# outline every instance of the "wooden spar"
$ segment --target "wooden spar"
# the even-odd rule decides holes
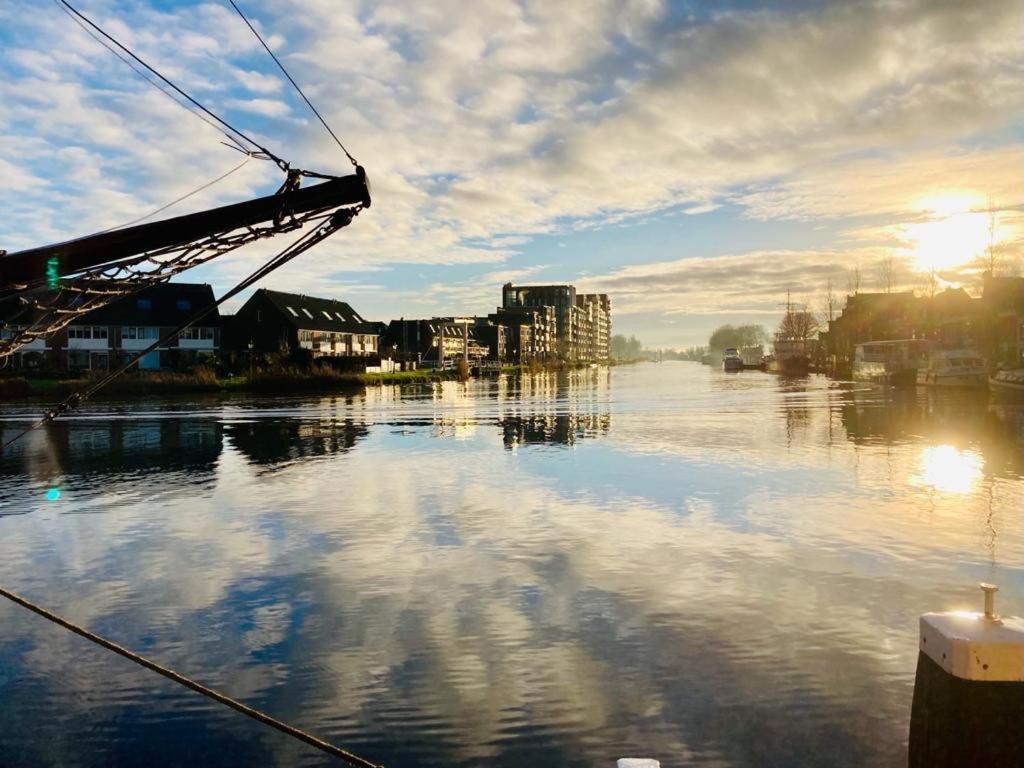
[[[146,253],[190,243],[218,233],[223,233],[273,220],[283,215],[298,214],[344,206],[362,204],[365,208],[371,204],[364,170],[358,166],[356,174],[334,179],[304,188],[151,223],[83,237],[62,243],[16,252],[0,257],[0,290],[19,284],[23,285],[47,277],[52,258],[57,258],[57,276],[62,277],[93,267],[114,263]]]

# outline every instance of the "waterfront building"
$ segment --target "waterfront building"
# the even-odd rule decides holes
[[[198,310],[213,303],[215,299],[211,286],[204,284],[170,282],[154,285],[78,317],[46,340],[37,340],[19,349],[11,358],[15,368],[77,372],[91,370],[108,370],[138,353],[187,320]],[[137,365],[140,370],[181,369],[204,363],[214,363],[221,346],[221,317],[215,308],[199,321],[142,358]],[[29,321],[18,318],[22,324],[5,324],[4,335],[12,338]]]
[[[475,317],[447,317],[443,318],[410,319],[404,318],[391,321],[385,335],[384,343],[388,349],[393,350],[396,359],[405,363],[436,365],[465,358],[474,363],[489,358],[491,347],[489,333],[481,333]]]
[[[833,366],[841,368],[850,368],[854,359],[856,344],[866,341],[881,341],[913,338],[915,329],[916,299],[913,292],[896,292],[892,293],[858,293],[847,297],[845,306],[839,316],[828,322],[828,329],[818,335]]]
[[[932,296],[915,296],[912,292],[892,293],[865,293],[848,296],[843,310],[819,336],[834,367],[842,369],[852,365],[855,345],[863,343],[899,340],[927,340],[942,348],[973,348],[978,350],[992,366],[1000,365],[1014,367],[1024,364],[1024,277],[995,277],[985,274],[982,297],[972,297],[964,288],[948,288]]]
[[[549,306],[537,307],[500,307],[488,317],[506,328],[506,346],[509,351],[509,359],[517,363],[535,361],[545,361],[555,357],[554,346],[556,329],[554,308]]]
[[[559,359],[575,361],[602,360],[608,357],[611,327],[611,304],[607,294],[578,294],[574,286],[565,284],[552,285],[518,286],[508,283],[502,288],[502,305],[498,312],[514,310],[550,310],[553,323],[548,327],[549,316],[541,318],[540,328],[536,318],[534,324],[534,336],[541,336],[539,347],[545,342],[544,336],[549,336],[548,354]]]
[[[1024,277],[996,277],[987,272],[984,276],[984,286],[981,301],[988,323],[984,335],[983,350],[992,364],[1012,368],[1024,367]]]
[[[343,364],[347,367],[361,367],[379,364],[379,330],[377,325],[365,320],[347,303],[332,299],[261,289],[256,291],[228,322],[229,348],[239,352],[249,350],[262,355],[279,355],[303,362],[318,361]]]

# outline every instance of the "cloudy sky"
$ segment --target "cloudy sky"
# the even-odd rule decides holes
[[[353,226],[267,279],[266,286],[345,299],[371,319],[494,311],[502,282],[567,282],[612,294],[615,331],[635,334],[650,345],[679,346],[701,343],[714,326],[731,320],[774,324],[786,293],[819,309],[829,280],[840,294],[858,266],[863,290],[878,289],[881,261],[892,259],[896,287],[921,289],[928,283],[979,289],[979,260],[992,241],[1001,272],[1021,268],[1024,159],[1024,6],[1018,0],[663,3],[659,0],[363,2],[359,0],[242,0],[243,7],[371,176],[375,203]],[[54,1],[2,0],[0,18],[0,247],[9,251],[72,237],[130,221],[236,167],[242,158],[220,144],[221,135],[153,89],[75,25]],[[342,174],[351,167],[226,2],[179,0],[77,0],[76,6],[207,104],[299,167]],[[171,209],[169,215],[273,192],[281,174],[268,162],[251,161],[219,184]],[[273,248],[263,243],[190,274],[225,291]]]

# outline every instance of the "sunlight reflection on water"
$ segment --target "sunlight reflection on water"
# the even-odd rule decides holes
[[[364,393],[293,399],[255,398],[104,403],[39,433],[0,463],[0,582],[212,685],[392,766],[609,766],[616,755],[649,754],[665,765],[893,765],[903,760],[920,612],[973,605],[976,580],[999,581],[1002,611],[1022,612],[1024,545],[1021,516],[1023,416],[1020,407],[960,393],[889,393],[813,379],[788,381],[755,372],[729,376],[697,365],[665,363],[462,384],[371,388]],[[318,764],[316,756],[120,664],[5,605],[0,607],[0,752],[4,765]],[[24,407],[9,410],[0,428],[11,431],[30,414]]]

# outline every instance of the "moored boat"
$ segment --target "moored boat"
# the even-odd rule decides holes
[[[897,387],[913,387],[917,380],[917,372],[926,363],[929,352],[933,346],[933,342],[921,339],[902,339],[894,340],[863,342],[856,345],[854,359],[852,366],[852,379],[860,381],[865,381],[875,384]]]
[[[724,350],[722,365],[724,371],[731,372],[742,371],[744,368],[743,360],[736,348],[728,348]]]
[[[1024,398],[1024,368],[1013,370],[1002,370],[997,372],[989,378],[988,382],[990,388],[993,393],[1020,397]]]
[[[927,358],[927,363],[917,371],[917,385],[922,386],[936,386],[970,388],[988,388],[988,377],[985,362],[978,352],[968,349],[941,349],[932,351]]]

